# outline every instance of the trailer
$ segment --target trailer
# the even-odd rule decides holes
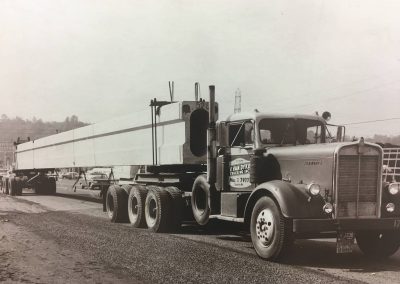
[[[103,193],[103,207],[112,222],[130,222],[133,227],[147,228],[155,232],[170,232],[178,229],[184,221],[194,220],[200,225],[206,225],[212,218],[243,223],[249,231],[254,248],[261,258],[276,261],[287,255],[296,238],[310,238],[337,237],[337,253],[351,252],[356,238],[359,247],[368,256],[386,257],[396,253],[400,244],[400,184],[395,181],[382,181],[383,153],[381,146],[363,141],[344,142],[344,127],[328,124],[329,113],[319,115],[283,115],[254,112],[233,114],[225,119],[218,120],[218,106],[215,102],[214,86],[210,86],[210,102],[202,100],[174,102],[151,100],[149,112],[137,113],[17,145],[15,174],[8,182],[8,192],[13,195],[21,195],[23,186],[33,187],[38,194],[55,194],[56,182],[50,173],[59,168],[131,166],[135,173],[131,179],[110,184]],[[332,127],[336,127],[336,133],[332,133]]]

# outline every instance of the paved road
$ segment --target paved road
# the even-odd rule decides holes
[[[187,223],[177,234],[156,234],[143,229],[136,229],[127,224],[111,224],[101,209],[101,204],[58,196],[36,196],[26,191],[22,197],[0,196],[0,281],[32,283],[196,283],[322,283],[330,282],[341,283],[365,282],[370,283],[400,283],[400,253],[396,254],[392,259],[382,262],[366,260],[358,250],[351,255],[341,256],[335,255],[335,244],[331,241],[297,241],[293,254],[287,262],[282,264],[273,263],[261,260],[255,254],[248,235],[237,226],[227,226],[224,222],[210,228],[201,228]]]

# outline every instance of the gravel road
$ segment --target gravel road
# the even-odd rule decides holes
[[[156,234],[143,229],[136,229],[127,224],[111,224],[101,210],[100,204],[57,196],[37,196],[25,193],[22,197],[11,197],[0,194],[0,281],[23,283],[263,283],[355,283],[359,282],[374,283],[400,283],[400,259],[399,254],[389,260],[381,262],[366,260],[359,251],[347,256],[336,256],[334,243],[327,241],[298,241],[292,256],[285,264],[273,263],[261,260],[255,254],[248,235],[237,226],[228,226],[222,222],[208,228],[201,228],[187,223],[177,234]]]

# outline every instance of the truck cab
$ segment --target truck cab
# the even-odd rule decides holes
[[[216,184],[210,183],[209,193],[210,199],[210,210],[195,211],[199,208],[207,208],[207,204],[200,204],[205,198],[198,198],[199,194],[194,183],[192,203],[194,215],[199,224],[205,223],[205,215],[210,214],[210,218],[215,218],[245,223],[249,227],[254,247],[259,256],[266,259],[275,260],[283,256],[295,238],[322,237],[337,237],[337,252],[341,253],[351,251],[355,237],[361,250],[367,255],[388,256],[397,251],[400,243],[400,204],[399,183],[382,183],[382,148],[378,145],[364,142],[362,138],[358,141],[343,142],[344,128],[340,126],[329,125],[325,119],[318,116],[296,115],[273,115],[256,112],[248,114],[242,113],[231,115],[226,119],[216,123]]]
[[[217,188],[222,191],[228,191],[253,190],[257,184],[260,178],[264,181],[276,179],[282,180],[282,174],[279,167],[279,164],[272,153],[274,148],[319,144],[328,142],[336,142],[337,138],[332,136],[324,119],[318,116],[292,115],[293,116],[272,115],[255,112],[251,114],[234,114],[224,121],[220,121],[217,125],[218,141],[219,142],[218,149],[217,168],[219,179],[226,182],[217,184]],[[262,173],[258,173],[257,176],[250,177],[250,168],[251,160],[262,153],[265,153],[267,157],[270,157],[268,166]],[[337,126],[338,139],[342,139],[343,127]],[[229,161],[229,168],[223,169],[223,162]]]

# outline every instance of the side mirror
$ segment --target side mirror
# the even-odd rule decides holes
[[[338,126],[337,130],[337,134],[336,137],[338,142],[343,142],[345,137],[345,126]]]

